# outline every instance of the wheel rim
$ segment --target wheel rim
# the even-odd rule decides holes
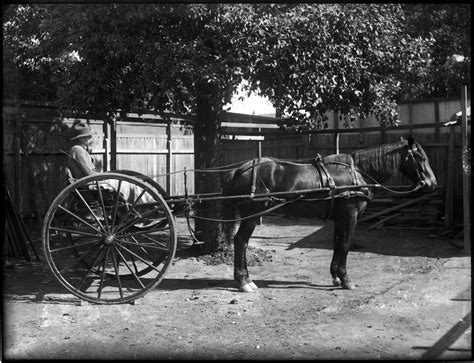
[[[161,281],[174,256],[176,249],[176,239],[174,219],[168,206],[159,193],[147,183],[131,176],[109,173],[102,173],[81,179],[67,187],[56,197],[46,215],[43,230],[43,243],[45,258],[51,270],[60,283],[76,296],[91,302],[106,304],[122,303],[134,300],[157,286]],[[137,192],[127,202],[119,194],[130,186]],[[103,189],[104,184],[110,189]]]

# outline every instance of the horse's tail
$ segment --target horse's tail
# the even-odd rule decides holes
[[[236,169],[231,169],[233,170],[221,174],[222,195],[230,198],[223,199],[222,205],[223,209],[223,218],[224,222],[222,227],[227,243],[231,243],[232,237],[234,233],[235,221],[237,209],[235,199],[231,198],[234,184],[234,180]]]

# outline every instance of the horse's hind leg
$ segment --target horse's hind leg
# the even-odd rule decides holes
[[[357,213],[355,209],[352,211],[348,211],[345,213],[335,216],[334,229],[334,251],[330,269],[331,274],[333,277],[333,284],[337,286],[341,284],[344,289],[352,289],[356,287],[351,282],[347,274],[346,267],[347,256],[349,251],[350,243],[353,234],[357,223]]]
[[[239,291],[248,292],[255,291],[257,287],[250,278],[247,267],[246,250],[248,245],[248,241],[254,230],[257,224],[257,220],[255,218],[241,221],[238,231],[234,237],[234,278],[239,285]]]
[[[336,233],[338,233],[335,227],[334,229],[334,242],[333,255],[330,267],[330,272],[333,279],[333,285],[335,286],[339,286],[341,285],[341,281],[339,277],[338,276],[338,264],[339,258],[340,252],[341,254],[340,247],[335,243],[336,241]]]

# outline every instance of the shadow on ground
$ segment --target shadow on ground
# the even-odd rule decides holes
[[[433,258],[465,257],[462,249],[457,248],[439,236],[440,227],[435,226],[431,229],[411,229],[400,227],[400,229],[371,229],[363,225],[357,225],[352,240],[351,251],[372,253],[381,255],[398,256],[421,256]],[[277,244],[287,244],[286,250],[311,248],[333,250],[333,244],[334,222],[329,220],[325,222],[315,218],[301,218],[283,217],[278,215],[266,218],[263,223],[268,226],[270,231],[276,229],[273,227],[281,227],[286,235],[274,236],[263,232],[257,236],[252,237],[257,242],[273,240]],[[291,235],[291,226],[302,226],[309,230],[313,227],[317,230],[301,238],[301,232],[297,232],[300,236],[296,241]]]

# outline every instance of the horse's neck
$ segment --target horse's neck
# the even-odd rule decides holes
[[[393,175],[398,174],[401,161],[401,152],[406,143],[404,141],[391,144],[386,144],[371,148],[355,151],[352,154],[356,167],[378,182],[382,183],[389,179]]]

